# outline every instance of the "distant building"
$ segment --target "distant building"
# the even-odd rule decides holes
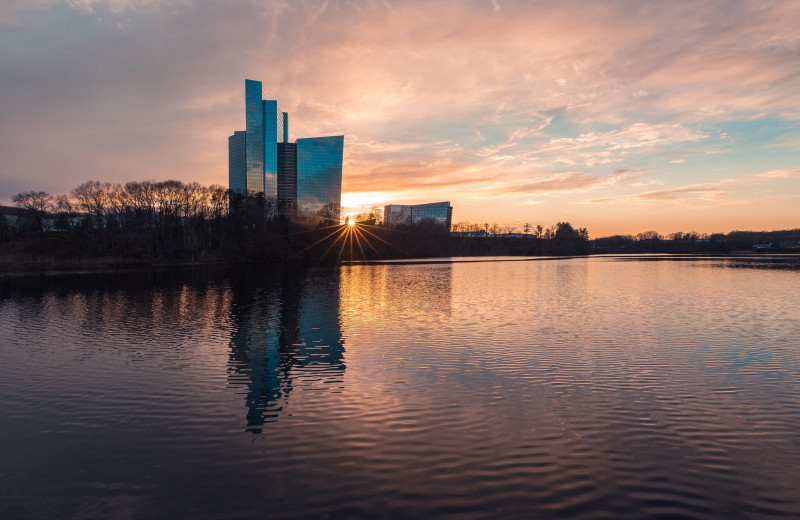
[[[245,85],[246,131],[235,131],[229,138],[229,188],[247,197],[262,193],[268,202],[274,202],[281,213],[292,216],[299,215],[338,219],[341,205],[341,185],[344,136],[336,136],[298,139],[296,143],[289,143],[288,113],[280,111],[276,101],[263,99],[262,82],[247,79]]]
[[[385,206],[384,211],[384,226],[393,227],[400,225],[407,225],[428,223],[436,227],[449,231],[452,223],[452,213],[453,209],[450,205],[449,201],[441,202],[412,205],[399,205],[393,204]]]

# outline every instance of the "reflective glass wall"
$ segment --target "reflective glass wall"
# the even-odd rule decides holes
[[[246,131],[235,131],[233,135],[229,137],[229,188],[240,193],[246,193],[247,189],[246,150]]]
[[[384,225],[389,226],[419,224],[428,223],[449,231],[452,221],[452,208],[449,201],[414,205],[387,205],[384,209]]]
[[[265,100],[261,82],[247,79],[245,83],[246,111],[246,131],[236,132],[229,139],[229,188],[244,194],[263,193],[267,200],[277,202],[277,208],[281,213],[293,216],[299,214],[334,219],[338,219],[341,205],[341,185],[343,154],[343,136],[337,136],[300,139],[294,144],[289,143],[289,127],[288,114],[281,111],[276,100]]]
[[[262,87],[261,82],[250,80],[245,80],[246,114],[246,158],[247,180],[247,193],[253,193],[264,192],[264,109],[262,101]]]
[[[281,214],[292,216],[296,215],[297,201],[297,144],[285,142],[277,144],[278,158],[278,209]]]
[[[263,192],[266,198],[277,198],[277,143],[288,142],[288,114],[279,110],[277,101],[263,99],[263,90],[261,81],[245,80],[246,114],[246,147],[247,193],[254,193]]]
[[[344,136],[330,136],[313,138],[297,139],[297,198],[298,210],[301,215],[316,216],[338,220],[341,203],[341,190]]]
[[[264,130],[263,139],[264,161],[263,159],[264,190],[265,197],[270,198],[277,198],[277,145],[279,136],[282,142],[283,136],[283,120],[282,113],[278,112],[277,102],[273,100],[262,100],[264,122],[263,126]]]

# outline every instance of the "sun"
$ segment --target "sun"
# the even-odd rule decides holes
[[[348,226],[351,227],[355,226],[355,220],[351,217],[352,218],[348,218],[347,223]]]

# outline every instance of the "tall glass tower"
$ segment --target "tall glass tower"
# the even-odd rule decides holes
[[[229,188],[245,195],[261,193],[268,199],[277,199],[277,143],[288,141],[288,114],[280,111],[276,101],[263,99],[262,82],[245,79],[246,132],[236,132],[229,139]],[[241,167],[240,161],[234,161],[232,156],[239,151],[240,142],[236,134],[245,134],[245,172],[243,182],[241,171],[233,169]]]
[[[262,192],[266,200],[276,202],[275,206],[281,214],[289,216],[304,216],[328,219],[338,219],[341,205],[341,189],[344,136],[334,136],[299,139],[294,143],[289,142],[288,114],[280,110],[276,101],[263,99],[262,82],[246,79],[245,86],[246,130],[234,132],[229,138],[229,188],[248,197]]]
[[[264,150],[265,146],[264,137],[264,106],[262,102],[262,86],[260,82],[245,79],[246,127],[246,169],[247,173],[246,194],[263,192],[266,196],[264,182]]]

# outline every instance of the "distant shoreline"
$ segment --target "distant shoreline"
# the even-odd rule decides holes
[[[596,257],[636,257],[656,260],[660,258],[764,258],[783,257],[800,258],[800,253],[767,252],[763,253],[744,250],[727,252],[667,253],[592,253],[581,255],[509,255],[440,256],[344,261],[338,264],[316,264],[312,262],[272,261],[221,261],[217,260],[199,261],[171,260],[140,260],[108,257],[104,258],[60,258],[50,257],[13,261],[0,257],[0,276],[36,274],[104,273],[193,268],[217,267],[226,268],[259,265],[306,267],[364,266],[402,264],[417,264],[538,261]]]

